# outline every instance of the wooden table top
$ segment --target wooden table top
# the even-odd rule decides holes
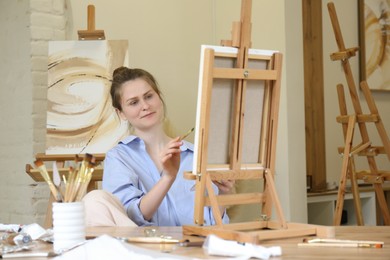
[[[344,248],[334,247],[330,248],[322,247],[299,247],[297,243],[301,243],[304,237],[264,241],[260,244],[265,247],[274,246],[281,246],[282,250],[282,256],[270,258],[273,259],[328,259],[350,259],[357,260],[361,259],[390,260],[390,226],[342,226],[340,227],[335,227],[336,234],[336,238],[340,239],[359,240],[367,240],[380,241],[384,242],[384,247],[379,249],[373,248]],[[169,254],[179,256],[185,256],[190,258],[207,259],[222,259],[219,257],[214,257],[206,255],[201,247],[182,247],[174,245],[150,244],[144,244],[138,243],[132,244],[143,248],[153,250],[157,252],[169,252]],[[105,234],[115,237],[125,237],[144,236],[145,227],[94,227],[92,228],[87,228],[87,238],[93,238]],[[164,235],[179,239],[188,239],[191,241],[202,241],[204,238],[192,236],[183,236],[181,227],[156,227],[156,233],[160,235]],[[48,251],[52,250],[52,245],[40,242],[39,246],[32,251]],[[46,257],[28,258],[35,260],[47,259]],[[17,260],[23,258],[13,258]]]

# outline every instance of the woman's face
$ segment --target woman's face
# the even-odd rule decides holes
[[[128,120],[131,125],[136,129],[142,130],[146,130],[149,128],[162,123],[164,115],[164,111],[163,104],[159,96],[155,91],[145,80],[140,78],[128,81],[123,84],[121,89],[122,91],[121,99],[121,103],[122,111],[119,111],[120,116],[124,119]]]

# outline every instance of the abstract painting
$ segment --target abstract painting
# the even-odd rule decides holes
[[[116,144],[119,140],[128,135],[128,125],[122,122],[111,105],[110,89],[112,73],[117,67],[128,65],[128,40],[98,40],[96,41],[55,41],[49,42],[49,47],[47,107],[47,121],[46,154],[63,154],[104,153]]]
[[[360,67],[361,80],[366,80],[371,90],[383,90],[390,91],[390,11],[390,0],[359,0],[359,7],[360,31],[360,44],[361,48]]]

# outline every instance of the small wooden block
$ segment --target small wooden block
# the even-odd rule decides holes
[[[105,35],[103,30],[96,30],[92,31],[84,30],[79,30],[78,33],[79,40],[103,40],[105,39]]]
[[[332,61],[339,60],[343,60],[348,59],[353,56],[355,56],[359,48],[358,47],[354,47],[352,48],[346,49],[345,51],[335,52],[337,53],[332,53],[330,56]]]

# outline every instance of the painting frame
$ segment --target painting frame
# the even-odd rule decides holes
[[[390,0],[358,0],[358,26],[360,51],[359,60],[359,69],[360,81],[366,81],[372,91],[390,91],[390,77],[386,73],[390,68],[390,40]]]

